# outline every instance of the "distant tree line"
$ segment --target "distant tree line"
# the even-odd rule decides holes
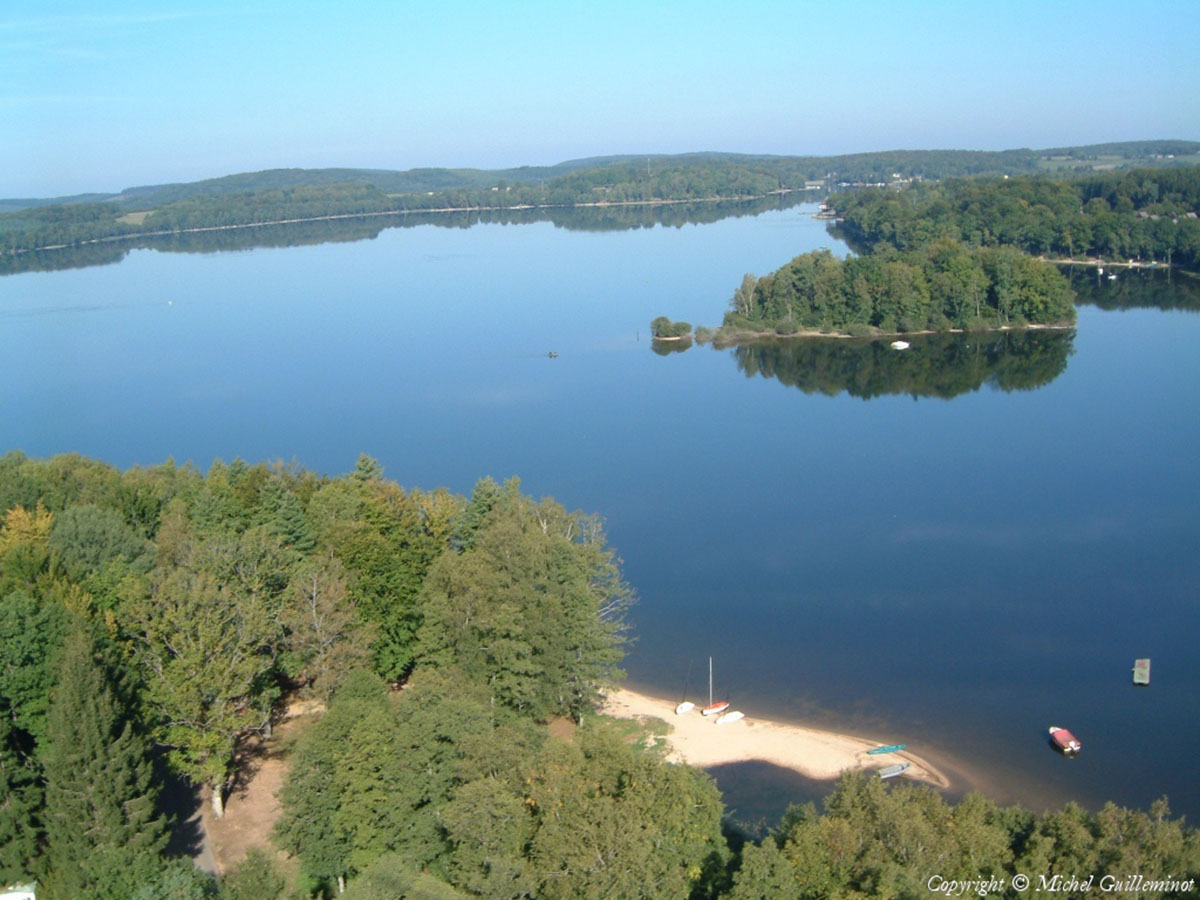
[[[1075,316],[1069,284],[1053,265],[1035,260],[1012,247],[972,247],[946,238],[912,251],[882,250],[866,256],[838,260],[827,249],[802,254],[773,273],[759,278],[749,274],[735,293],[717,339],[727,341],[739,332],[790,334],[803,331],[855,334],[987,329],[1034,324],[1068,324]]]
[[[407,172],[343,169],[308,170],[288,169],[242,174],[200,182],[129,189],[105,202],[66,203],[26,202],[23,208],[0,215],[0,251],[31,250],[156,231],[234,226],[327,216],[448,209],[471,210],[762,197],[774,192],[804,190],[808,185],[873,184],[904,180],[1039,172],[1049,153],[1086,159],[1096,148],[1067,148],[1061,151],[895,151],[827,157],[802,157],[704,154],[615,158],[490,172],[482,170],[419,169]],[[1196,152],[1200,145],[1183,142],[1136,142],[1108,147],[1106,151],[1131,160]]]
[[[0,884],[37,877],[40,896],[54,900],[280,900],[343,895],[351,900],[506,898],[699,900],[703,898],[917,896],[928,879],[1045,872],[1079,875],[1128,871],[1190,877],[1200,868],[1200,839],[1158,803],[1147,814],[1108,806],[1094,815],[1073,806],[1042,816],[972,796],[953,807],[927,788],[888,785],[861,775],[844,777],[820,815],[811,806],[793,811],[760,846],[729,839],[715,783],[697,769],[668,763],[652,733],[593,714],[599,690],[618,676],[629,593],[597,519],[522,495],[517,482],[478,481],[471,498],[400,488],[367,456],[347,475],[331,478],[283,466],[214,463],[207,473],[172,464],[121,471],[74,454],[37,462],[13,451],[0,464]],[[267,731],[295,692],[325,700],[327,707],[292,749],[275,841],[300,862],[298,879],[259,851],[216,881],[167,853],[169,826],[159,795],[166,769],[213,787],[216,812],[245,742]],[[1167,888],[1143,896],[1184,897],[1188,890]]]
[[[1097,257],[1104,259],[1159,261],[1200,269],[1200,167],[1143,169],[1064,180],[1036,177],[960,179],[914,184],[902,190],[873,188],[838,193],[829,200],[850,243],[868,250],[885,246],[906,250],[924,246],[939,238],[952,238],[973,246],[1015,246],[1030,254],[1068,258]]]
[[[164,252],[205,253],[265,247],[281,247],[373,239],[386,228],[426,226],[463,229],[479,224],[525,224],[544,221],[571,231],[615,231],[714,222],[724,218],[750,216],[769,210],[786,208],[812,199],[812,195],[800,192],[752,199],[708,202],[673,202],[665,204],[476,209],[448,212],[412,212],[354,218],[325,218],[243,228],[190,231],[182,230],[148,236],[144,231],[121,240],[77,245],[60,249],[0,254],[0,276],[28,271],[52,271],[121,262],[131,249],[150,248]]]

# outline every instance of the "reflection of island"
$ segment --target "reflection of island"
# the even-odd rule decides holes
[[[1172,309],[1200,311],[1200,279],[1183,272],[1172,272],[1164,267],[1160,270],[1112,269],[1101,275],[1095,268],[1062,267],[1075,293],[1077,304],[1093,305],[1105,311],[1139,308]],[[1114,279],[1109,280],[1108,275],[1117,275]]]
[[[666,339],[652,338],[651,343],[651,350],[655,353],[661,356],[666,356],[685,351],[691,348],[693,344],[693,338],[689,335],[681,338],[670,338]]]
[[[914,336],[908,350],[893,350],[887,341],[855,340],[813,340],[765,341],[737,346],[731,351],[746,376],[760,375],[804,391],[832,396],[843,392],[865,399],[888,395],[951,398],[987,386],[1004,391],[1031,390],[1048,384],[1066,370],[1068,357],[1073,353],[1074,330],[1034,330],[977,334],[946,334]]]
[[[750,216],[814,201],[812,192],[794,192],[744,201],[689,202],[566,207],[425,212],[318,219],[285,224],[241,226],[178,232],[164,235],[106,239],[76,247],[0,255],[0,275],[87,267],[121,262],[131,249],[153,249],[165,252],[208,253],[266,247],[284,247],[375,239],[384,229],[429,226],[462,229],[481,224],[529,224],[547,221],[560,228],[577,231],[613,231],[712,223],[730,217]]]

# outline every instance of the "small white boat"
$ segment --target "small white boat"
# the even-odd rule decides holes
[[[740,711],[731,711],[722,715],[717,718],[715,724],[719,725],[731,723],[743,719],[745,714]]]
[[[878,770],[878,774],[881,779],[886,779],[898,776],[910,767],[911,764],[906,762],[891,765]]]
[[[682,701],[675,709],[676,715],[683,715],[691,711],[695,708],[695,704],[690,701]]]
[[[1109,281],[1113,281],[1117,280],[1117,275],[1115,274],[1110,274],[1106,277]]]
[[[897,350],[904,350],[910,348],[910,343],[906,341],[901,340],[897,340],[890,343],[891,348]]]

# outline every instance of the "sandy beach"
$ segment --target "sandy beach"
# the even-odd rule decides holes
[[[912,763],[902,777],[920,780],[941,788],[950,788],[950,780],[931,763],[908,751],[872,756],[866,752],[886,742],[748,717],[719,725],[711,718],[703,717],[698,708],[682,715],[676,715],[674,702],[621,689],[607,695],[602,712],[617,718],[657,718],[665,722],[669,729],[666,740],[670,748],[669,758],[703,768],[731,763],[757,760],[793,770],[809,778],[833,780],[844,770],[877,770],[898,761]]]

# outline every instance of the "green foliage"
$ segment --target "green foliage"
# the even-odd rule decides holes
[[[722,808],[716,787],[708,777],[690,768],[664,763],[658,755],[641,751],[596,719],[578,733],[576,744],[549,743],[529,790],[534,812],[534,833],[528,850],[538,885],[535,895],[543,899],[608,897],[687,898],[702,884],[702,876],[724,857],[725,849],[719,826]]]
[[[532,869],[524,853],[534,831],[534,820],[529,804],[500,780],[485,778],[464,783],[444,808],[440,817],[451,847],[447,868],[452,882],[470,894],[503,900],[531,896],[535,884]]]
[[[361,622],[349,595],[348,576],[344,568],[335,557],[308,559],[300,564],[292,575],[281,616],[281,624],[286,630],[288,669],[292,678],[300,681],[304,690],[327,700],[345,673],[368,663],[375,629],[369,624]]]
[[[483,525],[491,511],[501,499],[502,488],[489,476],[488,476],[479,480],[475,485],[469,502],[462,511],[456,523],[454,544],[458,550],[468,550],[473,547],[476,534]]]
[[[300,553],[309,553],[316,548],[316,540],[314,531],[305,514],[302,502],[281,477],[268,480],[261,490],[255,520],[285,545]]]
[[[423,594],[424,622],[420,636],[421,664],[458,670],[475,683],[485,687],[492,702],[540,720],[562,714],[577,718],[595,706],[601,685],[613,679],[620,659],[624,611],[632,599],[595,518],[569,513],[553,501],[534,502],[516,492],[515,486],[502,492],[467,550],[443,554],[428,572]]]
[[[902,332],[943,330],[947,321],[962,329],[981,321],[989,329],[1012,326],[1017,319],[1024,323],[1057,324],[1073,322],[1075,315],[1069,283],[1054,267],[1009,248],[973,248],[945,238],[908,253],[889,252],[837,261],[827,249],[799,255],[776,272],[757,280],[751,293],[745,282],[735,295],[725,321],[726,329],[789,334],[797,330]]]
[[[151,544],[126,523],[121,513],[91,505],[71,506],[55,517],[49,543],[50,548],[55,551],[68,571],[76,578],[100,571],[107,563],[120,558],[139,571],[148,571],[153,564]]]
[[[1094,815],[1073,804],[1040,817],[1019,808],[1000,809],[980,795],[969,795],[956,805],[949,805],[928,787],[912,785],[887,786],[882,780],[863,773],[844,774],[825,803],[825,813],[819,816],[813,807],[790,811],[776,834],[758,847],[746,846],[730,900],[775,897],[911,897],[928,895],[930,878],[937,876],[942,883],[996,880],[1008,885],[1016,872],[1030,875],[1036,888],[1039,875],[1083,880],[1121,873],[1167,873],[1183,881],[1200,875],[1200,834],[1169,818],[1165,801],[1160,801],[1146,814],[1109,805]],[[1173,892],[1146,896],[1183,896]]]
[[[281,875],[275,862],[269,855],[258,848],[251,848],[242,862],[231,872],[221,879],[217,900],[284,900],[287,896],[287,884],[285,878]]]
[[[0,884],[11,884],[29,878],[38,872],[42,838],[41,818],[44,792],[36,762],[32,756],[31,741],[12,726],[9,716],[0,713]]]
[[[75,900],[129,896],[138,886],[156,877],[161,867],[159,856],[167,841],[166,825],[157,812],[158,790],[152,762],[151,744],[130,712],[134,708],[119,670],[108,658],[90,623],[75,620],[64,644],[46,730],[46,748],[42,754],[46,783],[44,818],[48,861],[47,896]]]
[[[50,694],[55,681],[55,658],[67,630],[68,616],[58,604],[42,604],[24,592],[12,592],[0,598],[0,715],[31,740],[39,741],[44,737]]]
[[[457,769],[467,752],[483,743],[494,727],[490,710],[458,681],[434,676],[415,681],[399,703],[388,696],[381,682],[360,672],[351,677],[334,696],[327,713],[296,748],[295,761],[281,795],[286,810],[276,827],[281,846],[300,857],[304,873],[328,884],[363,871],[386,853],[399,852],[414,865],[424,866],[444,854],[447,846],[438,815],[460,781]]]
[[[390,853],[381,856],[350,884],[345,893],[341,895],[342,900],[467,900],[471,895],[462,893],[427,873],[422,872],[407,862],[402,854]]]
[[[434,534],[421,497],[373,475],[369,478],[353,476],[321,486],[309,502],[309,514],[316,527],[320,545],[329,548],[350,574],[349,593],[361,616],[379,629],[374,648],[377,669],[389,679],[400,680],[412,667],[421,615],[417,598],[426,569],[448,540],[447,534]]]
[[[353,830],[344,827],[343,803],[350,799],[344,796],[347,791],[364,792],[375,779],[388,774],[354,755],[363,748],[354,738],[360,729],[371,734],[386,731],[390,711],[385,684],[372,674],[361,670],[352,674],[334,697],[322,719],[297,745],[286,782],[280,794],[284,810],[276,825],[275,833],[281,847],[300,858],[303,872],[319,882],[333,883],[353,870],[350,861],[355,845]]]
[[[652,337],[656,339],[671,339],[684,337],[691,333],[691,324],[683,321],[675,322],[664,316],[660,316],[651,321],[650,328]]]
[[[170,861],[156,878],[148,880],[140,885],[134,892],[128,895],[129,900],[205,900],[214,896],[214,886],[212,878],[199,870],[190,859],[178,859]],[[264,900],[270,896],[264,894]]]
[[[938,183],[914,184],[898,193],[890,189],[866,189],[834,195],[830,202],[842,220],[841,227],[851,241],[871,250],[886,245],[906,250],[918,248],[940,238],[951,238],[975,246],[1011,246],[1034,255],[1051,254],[1059,257],[1160,260],[1192,267],[1200,266],[1200,167],[1146,168],[1063,181],[1037,175],[998,179],[954,179]]]
[[[149,592],[129,599],[123,611],[145,681],[145,697],[159,718],[161,739],[172,748],[172,762],[184,775],[213,785],[216,811],[220,814],[220,795],[231,773],[235,746],[241,736],[267,727],[278,690],[271,676],[283,637],[279,611],[289,575],[288,558],[276,541],[262,532],[252,531],[233,538],[218,537],[196,543],[189,558],[178,568],[154,573]]]

